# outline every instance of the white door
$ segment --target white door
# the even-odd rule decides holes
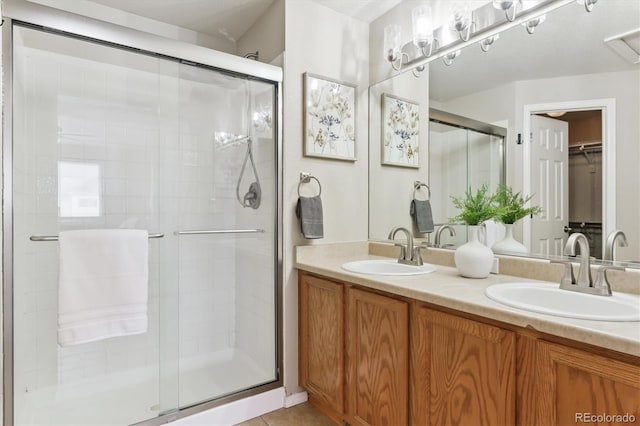
[[[568,222],[568,123],[563,121],[536,115],[531,115],[531,150],[530,161],[531,181],[532,205],[538,205],[543,209],[542,213],[533,217],[531,221],[531,252],[546,255],[562,255],[567,236]]]

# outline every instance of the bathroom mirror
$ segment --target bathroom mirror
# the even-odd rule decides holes
[[[518,191],[534,195],[533,203],[544,207],[543,219],[561,217],[565,223],[552,225],[553,233],[544,230],[533,220],[526,218],[517,223],[514,236],[527,245],[530,255],[535,257],[560,255],[569,232],[581,231],[590,239],[592,257],[601,258],[607,234],[615,229],[621,229],[627,236],[628,247],[617,247],[617,259],[631,262],[640,260],[640,222],[637,217],[640,205],[638,164],[640,160],[640,70],[639,59],[640,3],[634,0],[613,0],[598,3],[590,14],[579,5],[571,3],[554,11],[530,35],[521,25],[508,30],[484,53],[478,44],[467,46],[449,67],[439,59],[431,62],[417,79],[410,70],[370,88],[370,240],[386,239],[390,226],[412,223],[408,208],[414,180],[429,182],[433,200],[447,200],[448,206],[433,206],[435,224],[446,222],[452,208],[449,192],[444,184],[437,184],[442,158],[429,154],[431,141],[420,138],[421,168],[407,171],[380,165],[381,115],[372,106],[378,102],[380,94],[402,88],[402,95],[421,98],[421,127],[428,115],[422,112],[422,99],[428,98],[429,107],[505,128],[506,183]],[[561,160],[545,160],[534,148],[540,135],[555,135],[566,140]],[[442,243],[459,244],[463,239],[451,239],[445,232]],[[448,213],[438,216],[437,209]],[[628,49],[630,59],[623,57]]]

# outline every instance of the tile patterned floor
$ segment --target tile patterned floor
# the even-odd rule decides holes
[[[290,408],[284,408],[247,421],[236,426],[336,426],[331,420],[308,403],[304,403]]]

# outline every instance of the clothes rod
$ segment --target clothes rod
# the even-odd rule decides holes
[[[58,241],[59,237],[57,236],[30,236],[29,240],[38,242],[49,241]],[[157,233],[155,234],[148,234],[148,238],[151,239],[163,238],[165,234],[161,233]]]
[[[181,231],[177,231],[173,234],[178,235],[197,235],[218,234],[232,234],[255,233],[263,233],[267,232],[263,229],[238,229],[236,230],[199,230]]]

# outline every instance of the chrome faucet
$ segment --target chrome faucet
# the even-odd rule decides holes
[[[449,235],[452,237],[456,235],[455,229],[450,225],[446,224],[441,226],[436,230],[434,242],[434,247],[440,247],[441,236],[442,232],[446,229],[449,231]]]
[[[609,234],[607,238],[603,260],[609,260],[614,261],[616,256],[616,242],[618,242],[618,246],[623,247],[627,247],[628,245],[627,239],[625,234],[620,230],[615,230]]]
[[[560,289],[575,291],[597,295],[608,296],[612,295],[611,287],[608,281],[607,271],[613,269],[625,271],[623,267],[611,265],[602,265],[597,271],[597,278],[594,283],[591,276],[590,254],[587,237],[580,233],[571,234],[565,246],[564,254],[570,256],[576,256],[575,246],[578,245],[580,249],[580,265],[577,280],[574,276],[572,266],[570,262],[563,262],[551,261],[554,263],[565,263],[565,271],[560,283]]]
[[[585,235],[578,233],[574,233],[569,236],[564,249],[564,254],[568,256],[576,256],[576,245],[579,246],[580,252],[580,265],[577,278],[575,281],[575,285],[582,287],[592,287],[593,285],[590,268],[590,251],[588,241]]]
[[[419,250],[420,247],[414,247],[412,232],[403,227],[393,227],[389,233],[388,239],[393,241],[398,232],[404,232],[407,242],[406,244],[396,243],[393,244],[400,247],[400,254],[398,259],[398,263],[414,265],[422,265],[423,263]]]

